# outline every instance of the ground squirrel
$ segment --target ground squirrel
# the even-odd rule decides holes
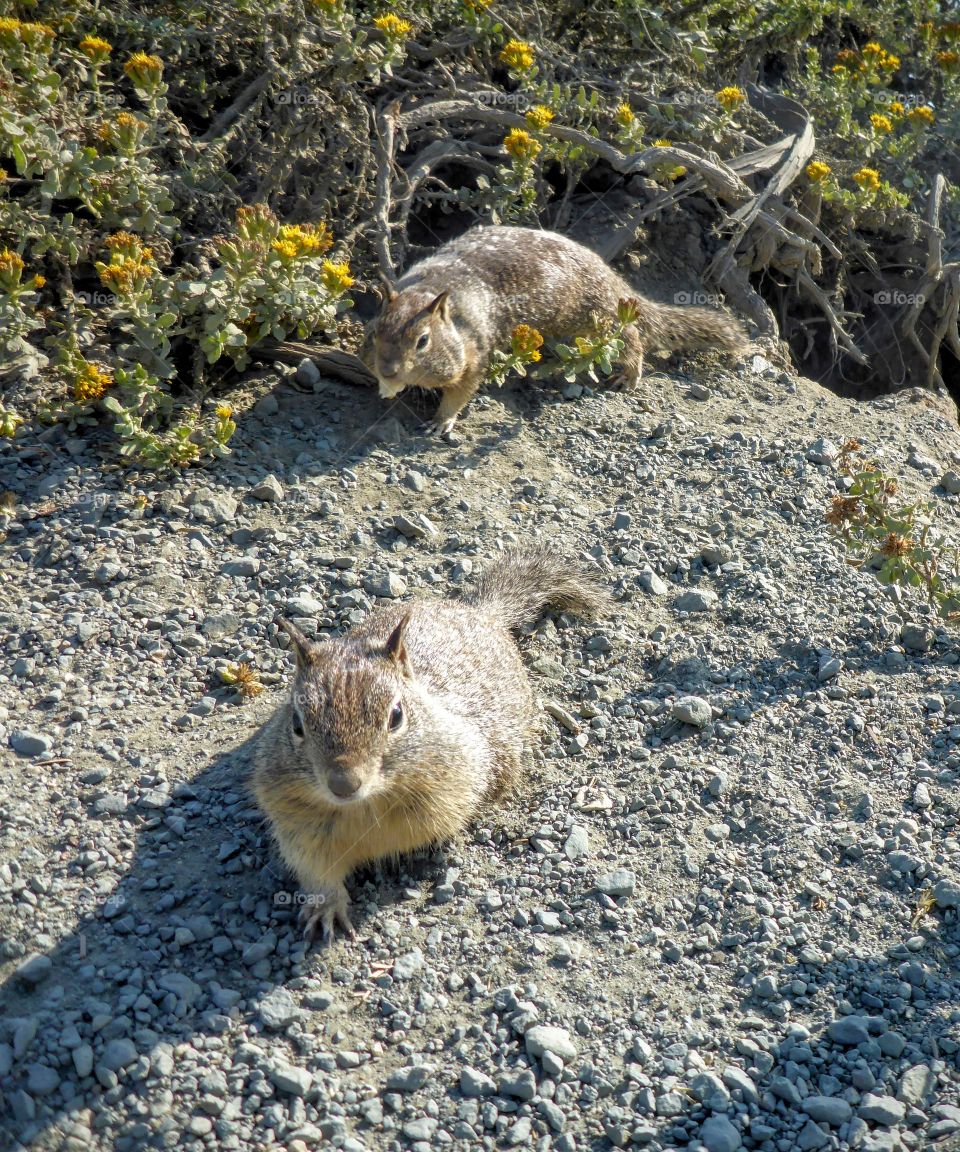
[[[520,324],[530,325],[548,339],[588,334],[599,316],[614,319],[620,299],[634,299],[640,307],[639,319],[624,332],[623,368],[619,382],[629,387],[640,381],[644,349],[719,349],[737,352],[746,346],[746,336],[738,323],[727,314],[711,308],[664,305],[642,297],[596,253],[570,239],[551,231],[505,226],[478,226],[464,233],[409,269],[396,284],[387,286],[383,308],[367,330],[361,357],[377,378],[381,396],[391,399],[408,387],[442,390],[443,396],[430,428],[445,434],[483,382],[495,350],[508,350],[513,329]]]
[[[309,939],[319,930],[328,942],[338,925],[352,935],[344,879],[357,865],[441,842],[464,828],[483,803],[506,794],[517,780],[535,716],[529,678],[510,630],[532,623],[546,605],[590,619],[605,612],[613,602],[593,578],[547,548],[532,548],[508,553],[482,577],[476,594],[459,601],[419,600],[379,610],[341,638],[312,643],[290,622],[281,622],[294,644],[297,666],[291,694],[262,729],[254,754],[252,784],[258,803],[267,816],[280,851],[307,894],[301,915]]]

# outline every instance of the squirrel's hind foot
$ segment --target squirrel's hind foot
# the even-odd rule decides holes
[[[342,882],[339,886],[323,889],[309,896],[301,909],[300,920],[306,940],[311,943],[319,936],[323,945],[332,944],[338,925],[346,937],[352,939],[357,935],[348,914],[349,898]]]

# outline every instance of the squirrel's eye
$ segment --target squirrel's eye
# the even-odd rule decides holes
[[[415,347],[417,351],[424,350],[428,345],[430,338],[429,332],[425,331],[417,339]]]
[[[404,715],[402,704],[398,701],[393,706],[388,717],[387,726],[389,731],[394,732],[398,730],[403,723]]]
[[[292,732],[295,739],[300,740],[304,739],[305,734],[303,721],[298,711],[294,709],[292,717],[291,726]]]

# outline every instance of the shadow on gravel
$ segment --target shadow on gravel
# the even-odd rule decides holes
[[[238,1118],[256,1124],[272,1108],[272,1123],[286,1131],[292,1103],[283,1087],[276,1096],[253,1083],[269,1085],[269,1074],[238,1047],[249,1037],[283,1033],[299,1013],[290,986],[310,1009],[324,1010],[327,981],[354,961],[346,945],[308,962],[296,923],[296,890],[267,848],[264,826],[244,788],[253,737],[217,757],[193,779],[174,788],[169,804],[143,791],[125,814],[141,818],[133,860],[115,891],[99,904],[91,900],[76,929],[54,946],[43,945],[0,990],[0,1091],[0,1147],[84,1151],[103,1129],[116,1152],[179,1146],[184,1137],[175,1094],[188,1045],[190,1075],[203,1077],[205,1048],[224,1050],[246,1077],[242,1094],[200,1088],[189,1123],[195,1138],[218,1141],[236,1132]],[[837,958],[809,944],[755,985],[751,997],[721,1027],[738,1037],[726,1068],[683,1071],[681,1061],[664,1051],[681,1080],[661,1109],[647,1087],[660,1081],[646,1053],[624,1056],[623,1073],[604,1104],[606,1138],[580,1137],[572,1147],[603,1148],[656,1141],[655,1148],[684,1147],[712,1122],[716,1147],[737,1147],[722,1118],[732,1116],[748,1147],[814,1149],[855,1145],[874,1152],[901,1147],[891,1133],[906,1128],[930,1141],[960,1128],[951,1111],[938,1111],[937,1075],[946,1061],[955,1066],[960,1012],[954,1002],[955,962],[935,935],[918,951],[898,945],[886,955]],[[812,1033],[789,1023],[783,999],[825,1014],[824,1027]],[[358,927],[362,929],[364,894],[371,883],[381,906],[385,892],[378,872],[354,877]],[[444,853],[413,860],[405,871],[430,883],[446,861]],[[327,1114],[320,1096],[318,1126],[342,1131],[343,1117]],[[310,1068],[337,1073],[335,1055],[311,1057]],[[88,819],[93,841],[98,820],[116,820],[102,805]],[[690,989],[703,974],[690,959]],[[326,1023],[313,1017],[310,1031],[322,1033]],[[846,1016],[832,1019],[836,1004]]]
[[[270,1005],[269,992],[308,970],[323,980],[333,963],[344,962],[343,944],[332,950],[316,972],[313,960],[304,965],[305,946],[296,923],[297,889],[269,848],[265,827],[244,786],[253,736],[221,755],[188,782],[173,786],[171,798],[143,791],[122,815],[139,818],[134,859],[111,895],[97,898],[92,877],[76,928],[58,943],[38,935],[36,954],[22,958],[0,992],[0,1147],[87,1149],[90,1140],[82,1127],[64,1144],[82,1109],[94,1133],[106,1126],[118,1152],[138,1147],[177,1147],[179,1127],[169,1113],[179,1045],[229,1047],[241,1036],[235,1022],[249,1019],[252,1032],[284,1027],[284,1003]],[[98,823],[115,820],[120,813],[102,810],[85,817],[86,841],[70,871],[79,872],[84,848],[96,844]],[[103,844],[122,845],[122,834],[105,834]],[[198,1112],[219,1130],[216,1112]]]

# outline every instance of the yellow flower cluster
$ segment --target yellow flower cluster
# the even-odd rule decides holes
[[[129,295],[143,288],[156,271],[152,264],[142,262],[130,257],[121,257],[106,264],[101,262],[96,265],[102,283],[120,295]]]
[[[529,70],[534,66],[535,56],[532,46],[528,43],[520,40],[512,39],[505,46],[499,54],[499,60],[510,69],[517,72],[524,72]]]
[[[351,287],[355,283],[354,279],[350,274],[349,264],[345,262],[335,262],[327,260],[323,262],[321,273],[321,280],[324,286],[331,294],[338,295]]]
[[[1,17],[0,22],[0,44],[12,45],[18,43],[32,49],[49,49],[56,34],[53,28],[48,25],[34,22],[26,22],[10,17]]]
[[[233,408],[228,404],[220,404],[215,410],[216,416],[221,420],[228,420],[232,418],[233,414]]]
[[[538,104],[531,107],[525,114],[525,119],[528,126],[535,130],[541,130],[547,126],[554,118],[554,113],[550,108],[542,104]]]
[[[831,168],[827,163],[820,161],[811,161],[805,169],[805,173],[809,180],[815,183],[822,181],[831,173]]]
[[[900,67],[900,58],[893,54],[889,53],[876,42],[870,42],[864,46],[862,53],[864,61],[868,64],[876,67],[881,70],[893,72]]]
[[[392,13],[388,13],[383,16],[375,18],[373,23],[387,38],[398,41],[409,38],[413,31],[412,23]]]
[[[883,114],[875,113],[870,116],[871,124],[875,132],[882,134],[890,134],[893,130],[893,124],[889,116]]]
[[[636,122],[636,117],[629,103],[623,102],[618,107],[615,116],[616,121],[622,128],[629,128]]]
[[[541,358],[540,349],[544,343],[544,339],[540,332],[528,325],[520,324],[512,331],[511,344],[513,354],[530,362],[538,362]]]
[[[0,290],[11,291],[19,285],[24,266],[24,262],[19,254],[5,247],[0,253]]]
[[[522,129],[512,129],[504,139],[504,146],[509,155],[519,161],[531,161],[542,151],[542,145],[527,132]]]
[[[79,51],[96,64],[104,61],[112,51],[113,47],[108,41],[96,36],[88,35],[79,43]]]
[[[877,191],[880,187],[880,180],[879,173],[873,169],[864,167],[852,174],[852,179],[865,191],[872,192]]]
[[[31,279],[32,287],[39,290],[45,286],[47,282],[45,276],[38,274]]]
[[[894,119],[899,119],[903,117],[905,113],[905,107],[901,101],[892,101],[888,107],[888,114]]]
[[[136,88],[148,91],[155,90],[161,81],[164,65],[162,59],[156,56],[137,51],[124,64],[123,70]]]
[[[943,50],[936,53],[935,58],[936,64],[945,71],[950,72],[955,71],[960,65],[960,54],[952,50]]]
[[[103,397],[114,382],[112,373],[106,369],[102,369],[94,364],[85,362],[76,375],[73,387],[73,398],[79,402],[93,402]]]
[[[872,69],[892,73],[900,67],[900,58],[888,52],[875,42],[871,42],[865,45],[861,53],[853,49],[842,49],[837,53],[836,62],[832,68],[832,72],[837,75],[844,74],[864,73]]]
[[[143,245],[139,237],[128,232],[120,231],[108,237],[103,243],[111,252],[109,263],[97,262],[95,266],[103,284],[120,295],[130,295],[143,289],[156,272],[152,249]]]
[[[742,89],[736,86],[726,86],[715,93],[715,97],[717,101],[725,111],[732,112],[743,104],[746,99],[746,94]]]
[[[112,122],[106,120],[99,126],[97,134],[100,140],[108,144],[119,146],[121,151],[128,153],[134,152],[148,130],[149,126],[146,121],[126,111],[121,111]]]
[[[935,121],[935,115],[932,108],[926,105],[913,107],[908,113],[907,118],[912,125],[919,126],[923,126],[932,125]]]
[[[299,257],[318,256],[329,250],[333,243],[333,239],[324,222],[316,225],[284,225],[280,227],[277,240],[273,244],[274,250],[291,259]]]

